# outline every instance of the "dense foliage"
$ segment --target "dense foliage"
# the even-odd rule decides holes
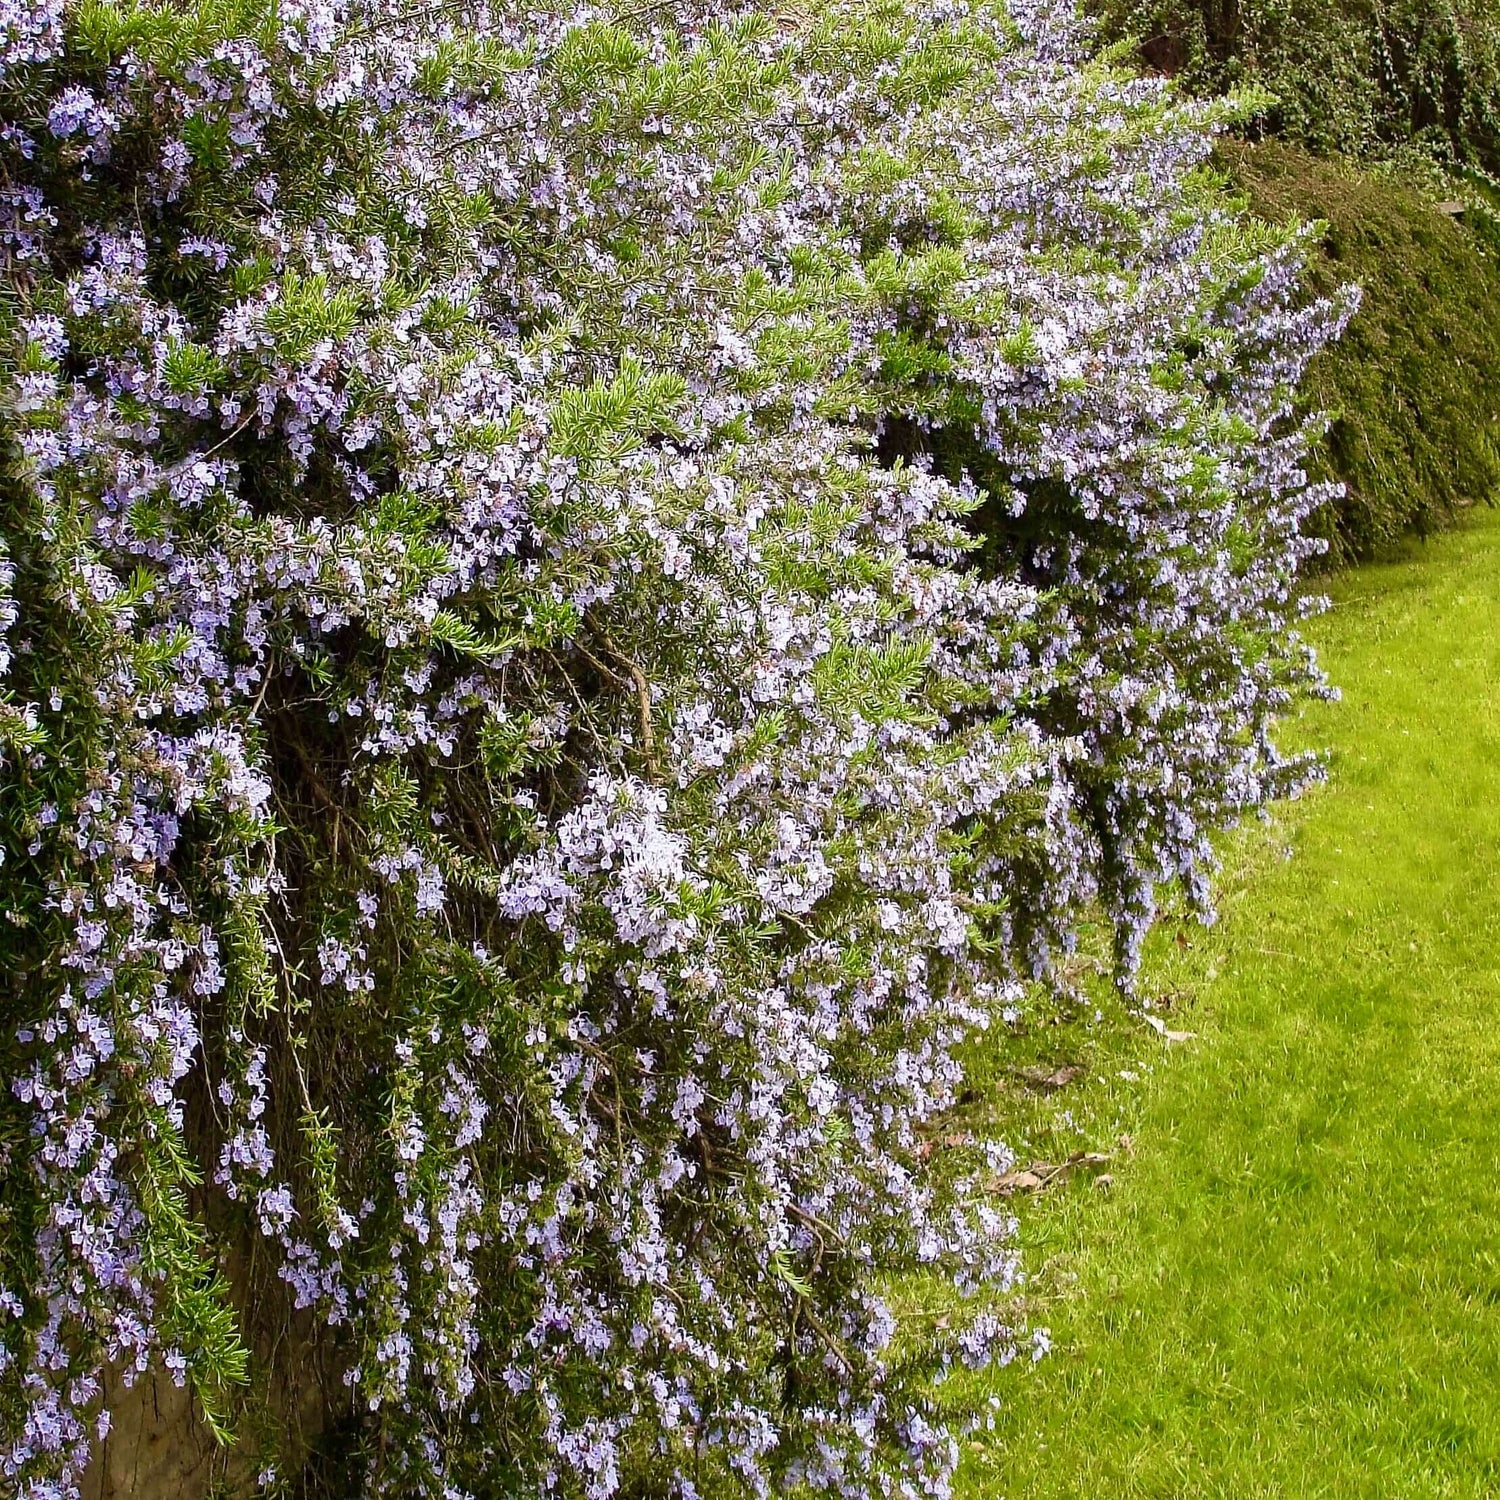
[[[1500,241],[1500,9],[1487,0],[1338,0],[1322,5],[1290,5],[1280,0],[1093,0],[1106,38],[1131,42],[1140,62],[1204,96],[1254,84],[1272,97],[1247,132],[1263,149],[1226,152],[1238,184],[1257,213],[1328,221],[1315,279],[1324,290],[1352,279],[1363,289],[1362,308],[1345,339],[1319,362],[1309,397],[1336,417],[1318,466],[1344,486],[1344,496],[1319,521],[1336,561],[1367,555],[1407,532],[1425,534],[1465,506],[1493,499],[1500,479],[1500,450],[1496,449],[1497,382],[1500,378],[1500,311],[1495,292]]]
[[[1096,7],[1112,33],[1138,39],[1145,61],[1197,91],[1212,93],[1256,81],[1271,90],[1278,100],[1267,121],[1274,132],[1319,152],[1379,160],[1413,152],[1493,177],[1500,176],[1500,13],[1490,0],[1332,0],[1325,4],[1292,4],[1285,0],[1097,0]]]
[[[1438,212],[1410,186],[1316,158],[1290,145],[1268,142],[1255,146],[1223,142],[1219,153],[1257,213],[1280,222],[1290,217],[1321,221],[1324,236],[1309,270],[1314,284],[1329,292],[1352,279],[1362,287],[1361,307],[1340,341],[1314,361],[1305,389],[1308,401],[1333,417],[1318,463],[1344,485],[1339,499],[1319,512],[1315,528],[1329,538],[1334,561],[1369,554],[1411,532],[1425,535],[1447,523],[1459,509],[1500,496],[1500,326],[1495,261],[1461,224]]]
[[[322,1397],[368,1494],[945,1494],[958,1436],[931,1383],[946,1363],[1009,1358],[1010,1224],[983,1196],[983,1150],[937,1168],[922,1135],[959,1086],[958,1044],[1008,1007],[1098,902],[1114,917],[1126,976],[1164,880],[1205,898],[1211,830],[1304,776],[1270,741],[1273,718],[1317,675],[1292,626],[1310,487],[1293,387],[1343,310],[1299,290],[1300,237],[1240,225],[1203,173],[1211,115],[1081,59],[1071,20],[1045,5],[857,0],[803,11],[633,6],[585,12],[344,0],[0,0],[0,232],[5,445],[0,515],[0,917],[4,933],[0,1406],[5,1484],[36,1500],[72,1489],[100,1431],[100,1372],[170,1371],[227,1428],[254,1359],[298,1359],[312,1337],[335,1377]],[[904,1327],[881,1290],[916,1267],[953,1284],[969,1313]],[[266,1493],[295,1484],[299,1455],[268,1437],[258,1472]]]

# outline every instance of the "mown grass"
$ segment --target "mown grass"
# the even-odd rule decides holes
[[[1335,608],[1313,628],[1343,702],[1309,708],[1292,730],[1297,741],[1332,748],[1331,784],[1228,841],[1220,925],[1164,924],[1149,953],[1146,985],[1170,1027],[1197,1035],[1170,1048],[1155,1032],[1083,1006],[992,1047],[974,1111],[1022,1120],[1021,1157],[1055,1161],[1080,1148],[1110,1152],[1109,1186],[1077,1173],[1065,1187],[1017,1200],[1031,1267],[1030,1313],[1052,1329],[1055,1352],[1030,1369],[987,1377],[1000,1401],[995,1428],[975,1447],[961,1487],[969,1500],[1041,1500],[1045,1497],[1492,1497],[1500,1494],[1500,519],[1486,512],[1461,531],[1334,582]],[[1043,1098],[1016,1068],[1081,1062],[1088,1076]]]

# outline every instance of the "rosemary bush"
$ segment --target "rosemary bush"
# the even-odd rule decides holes
[[[107,1418],[101,1375],[170,1372],[228,1443],[264,1361],[298,1359],[311,1339],[335,1375],[319,1398],[369,1495],[945,1495],[963,1425],[933,1380],[947,1365],[1013,1357],[1011,1225],[982,1192],[1003,1145],[932,1155],[922,1131],[956,1096],[962,1040],[1009,1008],[1101,903],[1116,922],[1125,981],[1163,881],[1207,899],[1210,831],[1308,775],[1271,743],[1273,719],[1317,674],[1294,629],[1310,487],[1294,386],[1347,309],[1301,291],[1299,233],[1240,224],[1202,166],[1224,106],[1192,106],[1092,62],[1063,10],[982,0],[835,0],[814,10],[670,6],[583,10],[337,0],[0,0],[0,411],[0,933],[3,937],[0,1470],[30,1500],[72,1493]],[[907,1327],[886,1292],[917,1269],[955,1289],[954,1317]],[[251,1475],[266,1495],[294,1490],[304,1454],[260,1423]]]

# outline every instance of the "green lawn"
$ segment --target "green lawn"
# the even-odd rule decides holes
[[[1168,1004],[1166,1024],[1197,1035],[1171,1048],[1138,1022],[1122,1043],[1119,1014],[1046,1017],[991,1058],[987,1110],[1023,1119],[1023,1154],[1053,1161],[1079,1147],[1110,1150],[1112,1186],[1080,1180],[1023,1203],[1033,1318],[1051,1327],[1056,1352],[1033,1368],[998,1375],[999,1419],[964,1472],[967,1500],[1054,1497],[1500,1497],[1500,518],[1484,512],[1463,531],[1337,581],[1334,610],[1312,629],[1344,701],[1308,710],[1292,735],[1333,750],[1331,784],[1229,841],[1219,927],[1165,923],[1148,957],[1146,990]],[[1017,1078],[1015,1047],[1045,1066],[1081,1061],[1089,1076],[1040,1099]]]

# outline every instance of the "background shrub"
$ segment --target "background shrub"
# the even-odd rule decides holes
[[[1500,240],[1500,11],[1464,0],[1379,0],[1307,5],[1272,0],[1101,0],[1094,8],[1109,39],[1132,39],[1146,68],[1173,76],[1188,91],[1211,95],[1253,84],[1275,97],[1246,134],[1269,143],[1262,150],[1228,149],[1224,157],[1257,213],[1326,219],[1329,226],[1315,279],[1325,288],[1354,279],[1365,298],[1347,339],[1319,361],[1314,389],[1338,417],[1318,458],[1323,472],[1343,483],[1347,493],[1318,523],[1336,561],[1364,555],[1408,530],[1424,534],[1463,506],[1491,499],[1496,485],[1495,417],[1500,327],[1495,259]]]
[[[637,7],[583,21],[532,7],[238,0],[12,4],[0,12],[3,478],[0,493],[0,996],[4,1478],[30,1500],[70,1491],[108,1419],[99,1382],[155,1370],[188,1386],[213,1431],[246,1447],[246,1487],[287,1494],[327,1478],[260,1399],[276,1378],[302,1375],[344,1488],[386,1495],[945,1495],[963,1425],[933,1381],[948,1365],[1013,1357],[1011,1225],[983,1195],[999,1142],[934,1160],[922,1136],[961,1086],[959,1052],[1103,903],[1127,980],[1161,881],[1207,900],[1211,830],[1310,774],[1275,751],[1273,720],[1317,675],[1295,632],[1310,437],[1294,388],[1343,309],[1302,289],[1300,232],[1243,225],[1204,169],[1216,112],[1085,61],[1070,18],[1045,6],[828,4],[814,14]],[[902,1320],[888,1286],[918,1272],[950,1288],[952,1318]]]
[[[1277,100],[1265,118],[1268,130],[1322,154],[1342,154],[1368,160],[1396,156],[1414,147],[1435,159],[1473,168],[1492,177],[1500,172],[1500,15],[1488,0],[1335,0],[1321,5],[1283,0],[1101,0],[1096,7],[1111,34],[1137,39],[1146,65],[1176,77],[1194,92],[1215,94],[1253,82],[1272,90]]]
[[[1320,251],[1311,260],[1313,283],[1327,291],[1353,280],[1362,287],[1361,308],[1340,342],[1320,355],[1309,372],[1308,400],[1334,418],[1319,457],[1325,474],[1342,482],[1346,492],[1322,511],[1314,524],[1330,540],[1334,559],[1365,555],[1409,531],[1426,535],[1463,507],[1491,499],[1500,485],[1500,326],[1495,263],[1473,236],[1407,184],[1313,156],[1291,144],[1226,142],[1220,155],[1256,212],[1270,219],[1320,220],[1326,225]]]

